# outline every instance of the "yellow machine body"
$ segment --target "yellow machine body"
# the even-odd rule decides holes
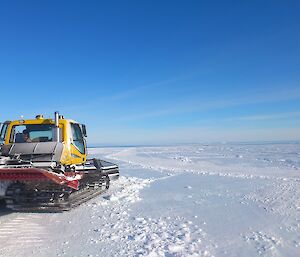
[[[77,147],[74,141],[72,130],[72,126],[82,126],[78,122],[69,119],[59,118],[59,128],[61,137],[60,141],[63,145],[63,150],[60,162],[64,165],[82,164],[86,162],[87,154],[87,148],[85,139],[81,128],[80,130],[81,134],[82,142],[80,142],[82,145],[81,150]],[[22,120],[18,120],[12,121],[8,124],[5,135],[4,142],[2,142],[6,145],[12,144],[12,138],[13,130],[15,126],[25,125],[42,125],[44,124],[55,125],[55,121],[52,119],[46,119],[38,115],[36,119]]]

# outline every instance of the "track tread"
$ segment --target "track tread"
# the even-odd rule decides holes
[[[65,191],[61,188],[63,190],[54,189],[56,190],[44,191],[40,193],[47,196],[39,197],[40,203],[32,200],[30,203],[30,197],[26,198],[28,192],[22,192],[22,189],[24,189],[24,184],[20,183],[16,183],[12,185],[7,189],[6,196],[6,200],[7,208],[11,209],[15,211],[24,212],[59,212],[68,211],[82,204],[103,193],[109,189],[110,180],[108,176],[106,175],[93,183],[86,184],[77,191]],[[53,201],[49,201],[51,193],[54,197]],[[26,200],[26,203],[19,200]],[[35,194],[32,190],[29,192]]]

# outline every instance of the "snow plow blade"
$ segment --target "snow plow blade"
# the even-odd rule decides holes
[[[10,181],[37,181],[50,180],[57,184],[61,185],[65,185],[73,189],[78,190],[79,182],[80,179],[82,179],[83,174],[78,173],[74,174],[70,173],[61,174],[43,169],[31,167],[32,168],[8,168],[0,169],[0,182],[1,180]]]

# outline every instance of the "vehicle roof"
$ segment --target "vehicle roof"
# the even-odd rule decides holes
[[[36,119],[22,119],[10,121],[8,122],[14,124],[12,125],[33,124],[54,124],[55,121],[53,119],[49,118],[40,118]],[[74,120],[70,119],[59,119],[59,123],[77,123],[78,125],[78,122]]]

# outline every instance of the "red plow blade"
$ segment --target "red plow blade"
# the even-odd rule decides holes
[[[62,185],[66,185],[71,188],[77,190],[78,190],[79,185],[79,181],[83,176],[83,174],[79,173],[70,172],[63,174],[61,172],[61,174],[43,169],[39,168],[2,168],[4,169],[0,169],[0,182],[1,180],[12,181],[32,181],[49,180],[49,179],[58,184]]]

